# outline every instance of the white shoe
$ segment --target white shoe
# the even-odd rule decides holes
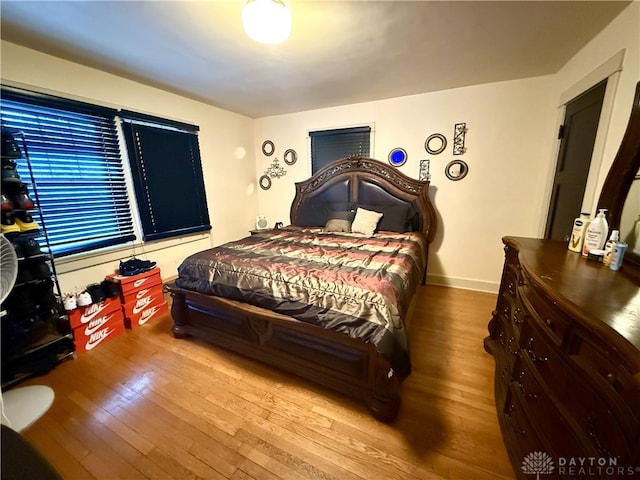
[[[63,306],[66,311],[71,311],[76,309],[77,307],[77,300],[75,294],[68,294],[64,297],[63,302]]]
[[[89,305],[93,303],[90,294],[85,290],[78,294],[77,299],[77,305],[81,307],[84,307]]]

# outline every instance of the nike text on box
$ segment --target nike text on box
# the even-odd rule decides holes
[[[168,307],[167,303],[162,296],[156,298],[156,300],[138,312],[130,316],[125,319],[125,327],[132,329],[139,327],[168,313]]]
[[[164,300],[161,284],[149,289],[141,289],[135,294],[127,296],[128,300],[123,304],[124,316],[127,318],[131,318],[136,315],[138,315],[141,311],[160,299]]]
[[[77,354],[81,354],[94,349],[106,342],[111,340],[124,333],[125,329],[123,316],[121,309],[111,313],[97,317],[85,324],[78,327],[73,330],[74,340]]]
[[[157,285],[161,285],[162,282],[160,274],[160,269],[156,267],[153,269],[134,276],[124,276],[116,274],[107,275],[106,279],[116,283],[120,286],[121,293],[125,302],[129,301],[127,297],[131,293],[143,288],[150,288]]]
[[[116,297],[117,298],[108,298],[101,302],[88,305],[89,306],[81,307],[69,312],[70,324],[71,328],[75,329],[90,322],[96,318],[113,312],[121,310],[121,304],[120,299]]]

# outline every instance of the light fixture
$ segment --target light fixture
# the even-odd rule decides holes
[[[291,30],[291,13],[284,3],[280,0],[247,0],[242,11],[242,19],[245,32],[249,37],[258,42],[268,44],[275,44],[283,42],[289,37]]]

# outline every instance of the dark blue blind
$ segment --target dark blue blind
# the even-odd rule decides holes
[[[207,231],[211,229],[205,192],[196,126],[168,121],[164,124],[159,124],[160,118],[123,111],[119,113],[123,121],[123,131],[127,146],[137,204],[145,240],[154,240],[198,232]]]
[[[59,98],[15,89],[3,88],[0,109],[2,125],[22,133],[15,137],[22,149],[21,139],[23,134],[26,151],[33,175],[33,180],[51,249],[56,257],[127,242],[135,239],[116,127],[114,110]],[[18,159],[18,171],[22,179],[31,179],[27,162]]]
[[[357,127],[327,130],[310,132],[311,144],[312,175],[331,162],[335,160],[354,155],[366,157],[370,156],[370,136],[371,128],[367,126],[362,127]]]

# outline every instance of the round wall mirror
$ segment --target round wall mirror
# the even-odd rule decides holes
[[[274,153],[275,149],[273,141],[267,140],[263,142],[262,147],[262,151],[265,156],[270,156]]]
[[[455,181],[460,180],[466,176],[468,172],[468,167],[467,163],[462,160],[454,160],[449,162],[445,168],[445,174],[450,180]]]
[[[295,150],[291,149],[287,149],[284,153],[284,162],[288,165],[293,165],[296,163],[297,159],[297,154]]]
[[[428,153],[435,155],[443,152],[447,145],[447,141],[443,134],[436,133],[431,135],[426,139],[425,144],[425,148]]]
[[[262,175],[259,180],[259,184],[260,186],[263,190],[267,190],[271,187],[272,183],[271,178],[267,175]]]

